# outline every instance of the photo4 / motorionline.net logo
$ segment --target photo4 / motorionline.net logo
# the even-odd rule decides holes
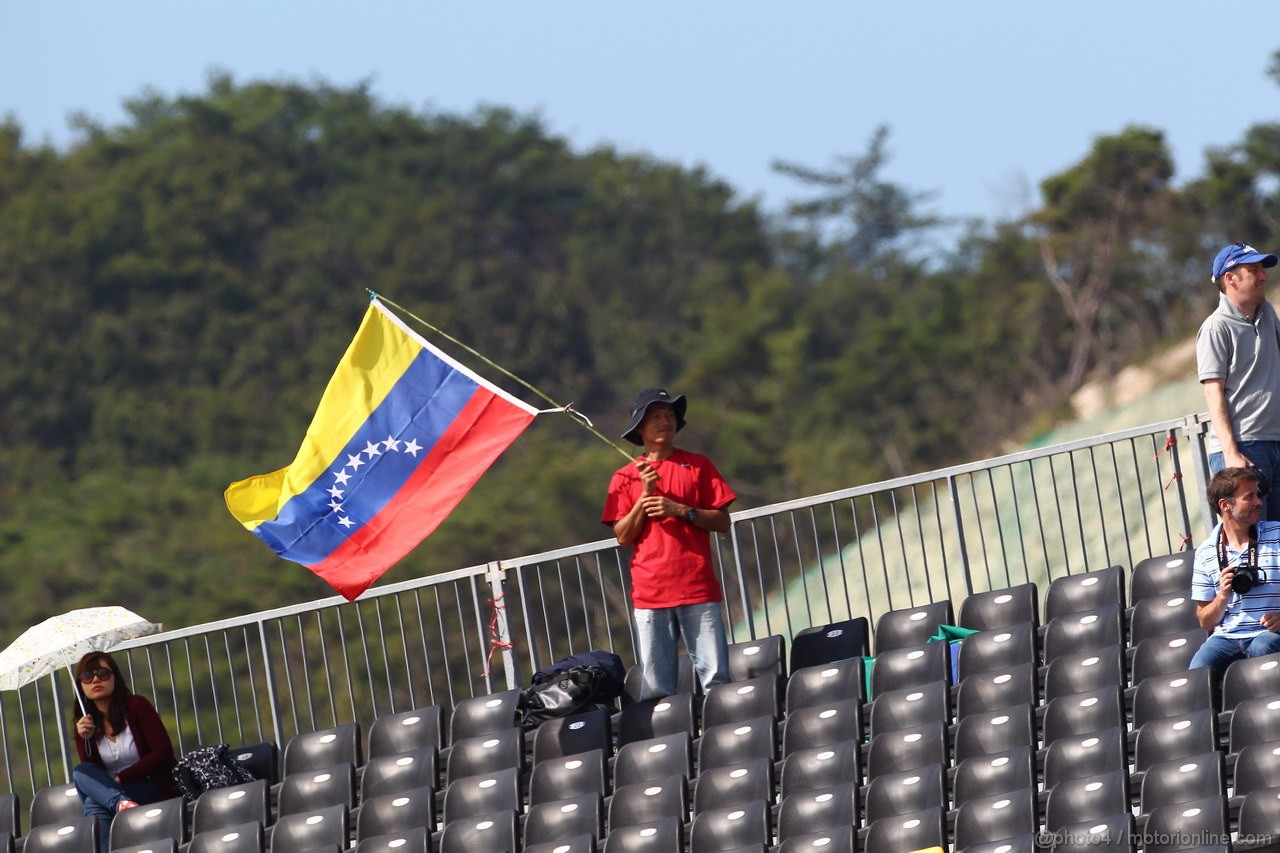
[[[1229,833],[1225,834],[1205,830],[1193,832],[1155,832],[1145,833],[1141,836],[1132,836],[1130,840],[1134,846],[1142,845],[1181,849],[1230,845],[1233,841],[1240,845],[1254,846],[1270,840],[1270,836],[1257,836],[1241,835],[1234,839]],[[1102,825],[1090,830],[1073,832],[1055,831],[1042,831],[1037,833],[1035,841],[1038,849],[1050,850],[1059,847],[1076,847],[1109,843],[1113,842],[1108,827]]]

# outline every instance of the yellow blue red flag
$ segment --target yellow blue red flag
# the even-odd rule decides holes
[[[388,569],[436,529],[495,460],[530,423],[538,411],[488,383],[416,335],[376,299],[371,302],[359,330],[330,380],[293,464],[283,469],[230,484],[224,495],[229,510],[238,521],[282,557],[309,567],[348,600],[354,600]]]

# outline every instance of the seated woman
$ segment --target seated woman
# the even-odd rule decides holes
[[[115,814],[127,808],[177,796],[171,775],[176,763],[172,743],[164,724],[150,701],[130,691],[116,662],[104,652],[90,652],[79,661],[75,673],[86,713],[75,721],[75,742],[81,763],[73,770],[73,779],[82,800],[85,814],[97,818],[99,829],[99,850],[108,851],[110,823]]]

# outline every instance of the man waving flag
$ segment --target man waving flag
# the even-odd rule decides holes
[[[283,469],[230,484],[224,495],[229,510],[239,522],[284,558],[307,566],[349,600],[354,600],[395,563],[437,528],[491,464],[531,422],[537,411],[475,375],[418,336],[376,298],[370,304],[359,329],[329,383],[293,463]]]

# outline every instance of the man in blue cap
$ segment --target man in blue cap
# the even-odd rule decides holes
[[[1280,469],[1280,320],[1265,295],[1266,270],[1277,265],[1277,255],[1262,253],[1246,243],[1234,243],[1223,248],[1214,259],[1211,280],[1220,289],[1219,307],[1203,322],[1197,337],[1197,366],[1212,424],[1208,445],[1211,474],[1227,468],[1252,467],[1259,473],[1259,491],[1265,494]],[[1280,521],[1280,493],[1267,496],[1263,519]]]
[[[731,526],[727,508],[737,497],[708,457],[675,447],[675,434],[685,426],[686,398],[657,387],[640,391],[631,404],[629,425],[622,437],[645,449],[635,462],[620,467],[610,481],[601,521],[612,529],[620,545],[634,547],[631,563],[632,599],[638,658],[644,675],[641,698],[673,695],[678,687],[676,640],[682,636],[704,691],[729,680],[727,644],[721,609],[722,591],[714,570],[710,533],[727,533]]]

